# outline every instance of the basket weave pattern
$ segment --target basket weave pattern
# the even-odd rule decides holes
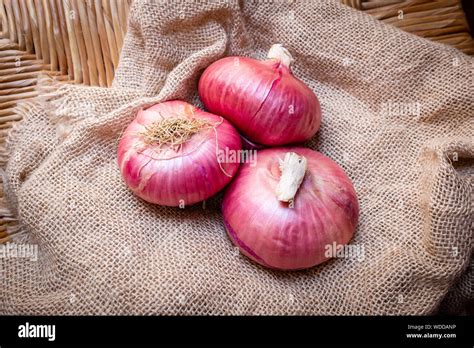
[[[467,54],[474,55],[474,44],[464,12],[462,8],[460,0],[342,0],[343,3],[356,9],[364,11],[378,19],[395,26],[403,30],[434,41],[454,46]]]
[[[114,71],[118,64],[119,55],[126,29],[126,20],[130,4],[127,0],[0,0],[1,37],[0,64],[0,123],[18,120],[12,109],[17,101],[36,96],[35,85],[40,74],[47,74],[57,80],[97,86],[110,86],[113,79]]]

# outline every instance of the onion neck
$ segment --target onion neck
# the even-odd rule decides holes
[[[275,59],[277,60],[283,65],[287,68],[290,69],[291,64],[295,61],[294,60],[292,56],[286,48],[285,48],[280,44],[274,44],[270,49],[267,55],[268,59]]]
[[[278,200],[284,202],[292,202],[304,178],[307,167],[307,161],[304,156],[300,156],[293,152],[287,152],[283,160],[279,159],[281,174],[280,179],[275,190]]]

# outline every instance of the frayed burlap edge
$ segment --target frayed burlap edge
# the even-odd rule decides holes
[[[41,109],[46,110],[51,120],[56,126],[57,133],[60,140],[65,138],[71,131],[76,120],[66,116],[64,111],[66,103],[65,96],[72,85],[57,80],[47,75],[42,75],[38,77],[35,89],[38,93],[38,97],[32,99],[19,102],[13,109],[14,114],[19,116],[20,120],[15,122],[8,131],[5,140],[0,146],[0,244],[4,244],[9,242],[15,237],[20,235],[23,231],[21,224],[16,212],[9,203],[5,170],[10,156],[12,146],[17,140],[25,123],[28,119],[28,115]]]

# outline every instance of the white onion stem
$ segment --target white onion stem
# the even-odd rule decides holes
[[[273,45],[272,45],[267,55],[268,59],[276,59],[278,60],[284,65],[288,68],[290,68],[290,66],[294,61],[293,57],[292,56],[289,51],[280,44],[275,44]]]
[[[280,179],[276,187],[276,193],[278,201],[286,202],[294,201],[293,200],[304,178],[307,167],[307,161],[304,156],[300,156],[293,152],[287,152],[283,160],[279,159],[281,174]]]

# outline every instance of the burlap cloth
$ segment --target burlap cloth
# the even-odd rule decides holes
[[[18,258],[1,259],[0,312],[13,314],[432,314],[468,265],[472,249],[474,126],[473,59],[454,49],[407,34],[333,1],[136,1],[131,9],[129,27],[113,89],[74,86],[62,87],[58,92],[19,110],[25,119],[8,138],[9,159],[5,177],[9,206],[21,221],[22,231],[14,241],[39,245],[38,262]],[[338,258],[306,271],[286,273],[264,269],[238,253],[226,235],[219,210],[220,196],[207,202],[205,209],[199,205],[184,210],[149,205],[128,191],[121,178],[116,161],[117,139],[140,105],[169,99],[180,98],[199,105],[196,92],[198,79],[205,66],[225,55],[241,55],[262,58],[272,43],[283,43],[295,57],[294,72],[319,95],[323,114],[321,131],[308,145],[337,161],[352,179],[359,196],[361,212],[359,225],[352,243],[364,247],[364,258]],[[472,270],[460,282],[463,296],[472,298]]]

